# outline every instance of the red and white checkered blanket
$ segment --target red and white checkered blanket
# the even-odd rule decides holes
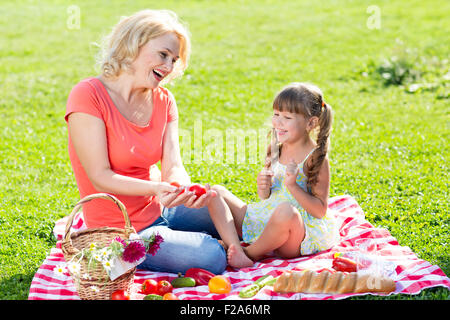
[[[251,268],[237,269],[228,267],[224,273],[230,280],[232,285],[232,291],[228,294],[214,294],[210,293],[207,285],[188,288],[177,288],[173,291],[180,299],[191,300],[210,299],[214,300],[229,299],[240,299],[238,295],[241,289],[260,277],[267,274],[278,276],[285,270],[303,270],[307,269],[319,272],[326,269],[331,270],[334,252],[345,252],[357,250],[354,243],[359,239],[366,239],[368,243],[374,245],[378,256],[394,265],[395,270],[391,276],[396,283],[396,289],[394,293],[415,294],[426,288],[441,286],[450,288],[450,280],[439,267],[417,257],[409,247],[400,246],[395,238],[385,229],[376,228],[365,219],[363,211],[355,200],[349,196],[338,196],[330,199],[329,208],[333,210],[340,224],[340,242],[329,250],[313,255],[287,260],[270,257],[256,263]],[[56,248],[53,248],[36,273],[32,281],[29,294],[29,300],[36,300],[43,299],[50,300],[59,299],[74,300],[79,299],[71,277],[68,273],[56,274],[54,270],[56,266],[63,265],[65,261],[60,246],[66,223],[66,217],[56,223],[54,232],[58,239]],[[253,299],[267,300],[294,299],[342,299],[352,296],[365,294],[312,294],[296,293],[282,294],[274,292],[272,287],[268,286],[263,288]],[[171,280],[178,275],[172,273],[152,272],[138,269],[135,276],[131,292],[131,299],[142,299],[143,295],[138,292],[145,279],[151,278],[157,280]],[[74,220],[72,230],[77,231],[85,228],[82,214],[78,214]]]

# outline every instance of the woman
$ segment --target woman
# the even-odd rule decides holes
[[[126,206],[132,225],[143,238],[148,238],[156,231],[165,239],[155,256],[147,255],[146,260],[138,267],[156,271],[183,272],[192,267],[201,267],[217,274],[222,273],[226,266],[226,252],[214,236],[218,237],[206,206],[213,194],[208,185],[206,194],[197,199],[194,194],[171,185],[175,181],[183,185],[190,184],[190,179],[182,163],[179,146],[178,129],[178,113],[174,96],[160,84],[181,75],[188,63],[190,48],[190,39],[187,31],[172,11],[143,10],[121,20],[107,38],[101,62],[101,75],[83,80],[73,88],[68,98],[65,118],[68,124],[69,142],[69,155],[81,197],[100,192],[114,194]],[[83,206],[83,215],[88,228],[107,226],[124,228],[123,216],[113,202],[96,198]],[[161,161],[161,173],[155,165]]]

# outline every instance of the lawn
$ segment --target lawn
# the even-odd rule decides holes
[[[409,246],[419,257],[439,266],[449,276],[449,188],[448,165],[450,66],[449,62],[450,24],[447,15],[450,9],[448,1],[298,1],[121,1],[1,1],[0,3],[1,18],[0,58],[0,299],[27,299],[32,277],[55,243],[52,232],[55,221],[69,213],[79,198],[67,153],[67,129],[63,118],[67,94],[79,80],[99,73],[95,65],[96,45],[121,17],[144,8],[171,9],[187,22],[192,36],[192,58],[184,77],[168,86],[177,99],[182,132],[191,137],[192,146],[188,146],[188,139],[182,139],[183,158],[193,181],[224,185],[247,202],[256,200],[256,176],[261,167],[260,161],[251,161],[250,156],[243,161],[227,158],[213,144],[212,132],[229,142],[233,132],[251,133],[253,129],[266,128],[271,115],[271,102],[276,92],[291,81],[311,81],[323,89],[326,101],[336,110],[330,155],[331,169],[331,196],[349,194],[358,201],[372,224],[389,230],[402,246]],[[394,299],[450,299],[447,288],[427,289],[417,296],[394,295]],[[225,152],[242,154],[230,146]],[[216,149],[215,157],[207,157],[209,151]],[[196,157],[203,150],[203,157]]]

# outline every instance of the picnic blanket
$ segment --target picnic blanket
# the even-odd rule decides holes
[[[350,195],[332,197],[329,202],[329,207],[338,219],[340,227],[340,241],[335,246],[328,250],[317,254],[291,259],[280,259],[273,256],[260,261],[249,268],[237,269],[228,266],[223,274],[229,278],[232,285],[232,291],[228,294],[216,294],[210,293],[207,285],[187,288],[175,288],[173,292],[182,300],[221,300],[225,299],[240,300],[239,295],[240,290],[260,277],[269,274],[275,277],[288,270],[295,270],[299,271],[307,269],[319,272],[323,270],[332,270],[333,253],[360,250],[355,246],[363,241],[376,249],[377,257],[393,266],[391,277],[396,283],[396,290],[392,294],[418,294],[422,289],[440,286],[450,288],[450,280],[439,267],[417,257],[415,253],[408,247],[399,245],[396,239],[385,229],[375,227],[365,219],[363,210]],[[58,274],[54,271],[56,267],[64,265],[65,261],[61,248],[61,241],[64,233],[67,217],[56,222],[54,233],[58,240],[55,248],[52,249],[36,273],[31,283],[29,295],[29,300],[54,300],[58,299],[73,300],[79,300],[72,278],[67,272]],[[294,293],[282,294],[274,292],[272,286],[265,286],[253,299],[258,300],[284,300],[289,299],[298,300],[342,299],[358,295],[372,294],[374,293],[352,294],[314,294]],[[178,276],[172,273],[154,272],[137,269],[131,291],[131,299],[141,299],[145,296],[139,293],[141,284],[148,278],[159,280],[171,280]],[[75,217],[72,227],[73,232],[86,228],[81,212]]]

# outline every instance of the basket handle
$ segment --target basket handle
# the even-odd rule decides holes
[[[75,206],[68,218],[65,230],[65,234],[64,238],[66,242],[70,240],[69,233],[70,235],[70,229],[72,226],[75,215],[77,213],[84,203],[88,202],[94,199],[101,198],[112,201],[118,206],[122,213],[124,217],[125,221],[125,233],[128,238],[129,234],[135,232],[134,228],[132,226],[127,212],[125,207],[123,203],[114,196],[106,193],[95,193],[97,194],[92,194],[85,197],[78,202]]]

